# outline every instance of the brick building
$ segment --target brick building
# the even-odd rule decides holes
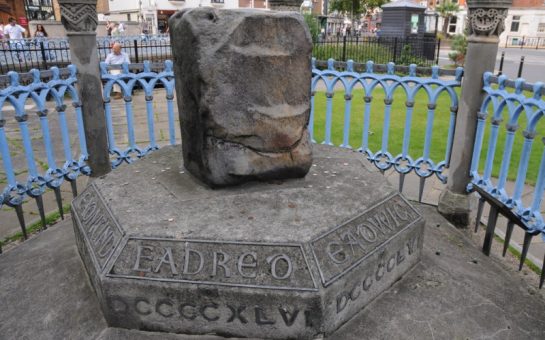
[[[9,18],[13,18],[17,19],[19,23],[26,23],[25,3],[20,0],[0,0],[0,19],[4,24],[8,23]]]
[[[542,0],[513,0],[513,4],[506,19],[505,26],[505,30],[500,37],[500,44],[506,45],[534,45],[538,44],[545,48],[545,2]]]

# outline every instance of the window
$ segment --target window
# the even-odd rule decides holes
[[[52,0],[24,0],[24,6],[26,14],[28,20],[55,20],[55,15],[51,1]]]
[[[545,22],[540,22],[538,25],[537,32],[540,33],[545,33]]]
[[[448,32],[451,33],[456,33],[457,19],[457,18],[458,17],[454,16],[450,18],[449,23]]]
[[[520,20],[520,16],[513,16],[512,19],[510,31],[513,32],[518,32],[519,30]]]

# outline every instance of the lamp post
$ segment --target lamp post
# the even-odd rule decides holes
[[[499,41],[499,35],[504,31],[504,22],[512,0],[468,0],[468,43],[461,95],[456,120],[456,127],[449,168],[448,183],[439,200],[438,210],[453,223],[460,226],[465,226],[469,225],[470,205],[470,198],[467,192],[467,186],[470,182],[470,168],[478,115],[484,114],[479,112],[484,95],[483,88],[483,74],[487,71],[494,71]]]

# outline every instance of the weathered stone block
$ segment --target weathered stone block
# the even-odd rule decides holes
[[[361,153],[325,146],[314,146],[314,163],[307,178],[261,183],[257,182],[214,190],[207,187],[183,170],[179,160],[180,146],[163,148],[126,168],[114,171],[103,178],[96,179],[71,205],[78,248],[109,326],[191,334],[215,334],[261,338],[312,338],[322,333],[329,334],[351,318],[382,292],[392,285],[420,259],[424,222],[419,213],[368,162]]]
[[[312,47],[310,35],[300,14],[253,10],[221,10],[205,7],[180,11],[169,20],[182,136],[183,155],[186,168],[194,175],[211,186],[226,186],[250,180],[261,179],[302,177],[307,173],[312,161],[311,150],[307,128],[310,112],[311,53]]]

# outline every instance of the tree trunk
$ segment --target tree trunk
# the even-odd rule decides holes
[[[448,16],[443,18],[443,33],[445,37],[446,37],[448,29],[450,18],[450,16]]]

